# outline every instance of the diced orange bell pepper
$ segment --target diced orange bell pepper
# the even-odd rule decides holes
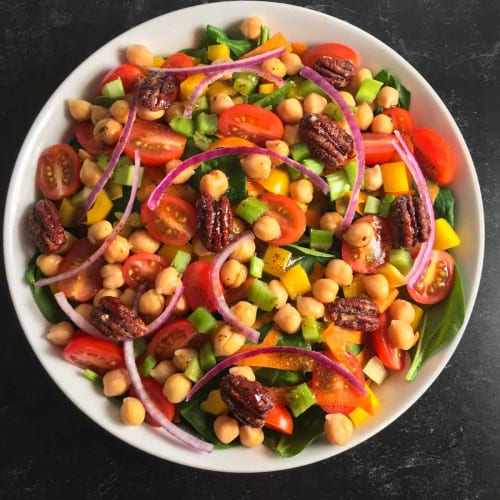
[[[301,57],[308,50],[308,46],[304,43],[300,42],[291,42],[292,51]]]
[[[265,42],[254,49],[250,51],[243,55],[240,59],[243,59],[263,54],[271,50],[283,47],[285,48],[285,52],[291,52],[292,48],[289,42],[281,32],[278,32],[273,35]]]

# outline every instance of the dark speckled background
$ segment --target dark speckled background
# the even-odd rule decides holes
[[[2,323],[0,354],[0,499],[83,499],[90,500],[113,499],[199,498],[208,499],[298,499],[307,498],[500,499],[500,361],[498,260],[500,212],[500,128],[499,124],[500,10],[498,0],[379,0],[330,1],[290,2],[337,16],[363,28],[396,49],[424,75],[451,110],[469,146],[476,165],[485,204],[487,245],[484,275],[477,302],[467,332],[449,364],[427,393],[403,416],[371,440],[331,460],[287,472],[263,474],[258,476],[226,475],[187,468],[156,459],[123,444],[89,420],[67,400],[42,369],[26,341],[12,309],[6,286],[1,287]],[[1,198],[5,200],[11,169],[28,128],[48,97],[75,66],[112,37],[149,18],[200,2],[126,0],[119,1],[20,0],[13,2],[1,1],[0,6],[0,76]]]

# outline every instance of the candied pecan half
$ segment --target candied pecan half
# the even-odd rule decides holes
[[[312,154],[317,158],[325,162],[326,165],[334,169],[344,164],[348,157],[352,156],[353,152],[353,139],[344,129],[340,127],[336,121],[325,115],[309,113],[302,118],[299,123],[299,136],[302,142],[305,142]]]
[[[135,310],[129,307],[122,302],[118,298],[110,296],[103,296],[100,300],[97,306],[94,307],[91,312],[91,322],[103,335],[112,340],[120,340],[124,338],[128,338],[133,339],[141,337],[146,334],[146,325]]]
[[[156,111],[163,110],[169,107],[171,103],[175,100],[179,87],[177,80],[173,76],[157,72],[153,72],[146,76],[141,83],[139,89],[139,99],[143,106],[152,111]]]
[[[64,244],[66,240],[64,230],[59,212],[55,204],[51,201],[47,199],[42,199],[37,201],[28,214],[28,222],[29,228],[34,238],[36,245],[43,254],[47,254],[57,252]]]
[[[366,332],[375,330],[379,325],[379,318],[378,320],[379,310],[375,303],[370,298],[356,297],[350,298],[338,298],[333,302],[326,305],[326,312],[328,316],[336,325],[351,329],[360,330]]]
[[[333,86],[338,89],[345,87],[354,74],[355,68],[351,61],[347,59],[343,59],[327,56],[320,56],[312,68],[321,75]]]
[[[251,381],[244,377],[239,375],[227,374],[221,379],[220,388],[221,397],[227,405],[229,409],[236,419],[245,425],[257,428],[263,426],[268,413],[273,409],[273,402],[270,394],[258,381]]]
[[[226,247],[229,241],[233,223],[233,216],[229,200],[226,196],[221,196],[220,200],[214,200],[209,193],[203,192],[198,200],[196,204],[197,226],[198,235],[208,251],[217,252]]]
[[[410,248],[418,243],[428,241],[430,234],[430,219],[423,202],[420,198],[411,196],[408,194],[404,194],[397,197],[391,205],[390,210],[389,219],[393,240],[395,244],[403,248]]]

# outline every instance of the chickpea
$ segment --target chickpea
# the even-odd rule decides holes
[[[371,126],[371,131],[375,133],[381,133],[392,134],[394,128],[392,120],[389,116],[381,113],[381,114],[376,115],[373,119]]]
[[[259,18],[254,16],[245,19],[240,25],[240,30],[243,36],[248,39],[252,40],[256,40],[260,37],[263,21]]]
[[[296,98],[285,98],[276,108],[276,112],[281,119],[285,124],[297,124],[303,116],[304,113],[301,102]]]
[[[91,322],[91,314],[93,309],[93,305],[89,303],[82,303],[78,305],[77,305],[75,309],[75,312],[80,315],[85,319],[90,322]]]
[[[105,264],[100,270],[100,274],[103,280],[103,287],[109,289],[116,289],[121,288],[124,284],[123,269],[122,265],[118,264]]]
[[[238,245],[237,248],[230,254],[230,258],[235,259],[242,263],[246,263],[250,261],[251,256],[255,254],[256,249],[255,240],[247,240]]]
[[[229,186],[229,182],[227,177],[225,173],[220,170],[216,169],[202,176],[200,182],[200,191],[208,193],[214,200],[218,200],[227,190]]]
[[[109,237],[113,231],[112,225],[108,220],[103,220],[89,226],[87,233],[87,236],[90,241],[95,244],[99,244]]]
[[[155,238],[145,229],[137,229],[129,236],[128,241],[129,248],[131,252],[135,254],[140,253],[145,253],[154,254],[158,250],[160,246],[160,242]]]
[[[278,77],[282,78],[286,76],[287,72],[287,68],[285,64],[278,58],[274,57],[269,59],[265,61],[261,64],[261,68],[265,71],[267,71]]]
[[[351,245],[359,248],[368,245],[374,236],[374,230],[371,224],[367,222],[362,221],[351,225],[344,234],[343,237],[344,240]]]
[[[94,139],[100,144],[111,145],[115,144],[120,137],[123,128],[122,124],[113,118],[107,117],[95,123],[93,133]]]
[[[360,130],[364,131],[368,129],[372,123],[373,117],[373,111],[368,103],[363,102],[358,105],[354,114],[355,118]]]
[[[383,184],[382,172],[379,164],[373,166],[365,168],[364,177],[364,186],[366,191],[375,191],[381,188]]]
[[[348,263],[341,259],[332,259],[327,265],[325,270],[325,274],[326,278],[330,279],[337,283],[340,286],[347,286],[351,284],[353,279],[353,272],[352,268]]]
[[[78,156],[81,161],[82,162],[87,159],[92,160],[93,158],[93,157],[90,153],[83,149],[79,149],[78,152]]]
[[[310,92],[304,99],[303,103],[303,107],[304,113],[322,113],[327,105],[328,101],[325,97],[315,92]]]
[[[268,284],[269,288],[272,293],[277,299],[275,306],[276,309],[280,309],[287,303],[288,299],[288,293],[286,288],[280,280],[273,279]]]
[[[262,428],[251,427],[247,425],[241,425],[239,431],[239,435],[241,444],[245,446],[250,448],[258,446],[262,444],[264,440],[264,433]]]
[[[91,116],[90,118],[94,126],[100,121],[108,116],[108,108],[107,108],[103,106],[91,104]]]
[[[140,313],[148,315],[157,316],[162,312],[165,306],[165,297],[154,289],[149,289],[142,294],[139,299],[139,303],[138,308]]]
[[[235,104],[232,98],[228,95],[224,93],[217,93],[209,96],[209,104],[210,112],[214,114],[219,115],[224,111],[234,106]]]
[[[353,424],[349,417],[341,413],[330,413],[325,416],[324,429],[325,434],[329,442],[333,444],[342,446],[348,443],[352,436],[353,430]]]
[[[97,306],[102,298],[106,296],[110,296],[118,298],[120,297],[121,293],[118,289],[112,289],[102,288],[94,295],[93,302],[93,306]]]
[[[343,219],[342,215],[337,212],[325,212],[321,217],[319,223],[321,229],[328,230],[332,231],[334,235],[339,236],[341,229],[342,229]]]
[[[239,301],[231,307],[231,310],[236,317],[240,321],[244,324],[248,326],[253,326],[256,320],[258,307],[255,305],[247,301]]]
[[[239,350],[245,342],[246,338],[244,335],[236,332],[230,325],[226,324],[212,334],[212,340],[215,356],[230,356]]]
[[[267,242],[273,240],[277,238],[281,235],[281,228],[278,222],[274,217],[267,215],[263,215],[254,223],[253,228],[253,232],[255,233],[256,237],[263,241]]]
[[[350,92],[344,91],[339,91],[340,95],[343,97],[347,104],[351,109],[354,109],[356,107],[356,103],[354,98],[352,94]]]
[[[172,361],[173,360],[161,360],[150,372],[150,376],[159,383],[163,385],[169,376],[176,372],[176,369]]]
[[[415,334],[411,325],[407,322],[395,319],[392,319],[388,327],[387,332],[387,337],[389,341],[394,347],[399,348],[403,350],[407,350],[411,348],[416,342],[419,337]]]
[[[363,80],[367,79],[368,78],[373,78],[372,71],[367,68],[361,68],[356,71],[352,80],[352,83],[353,91],[357,91]]]
[[[286,68],[286,74],[290,76],[296,75],[303,68],[303,64],[301,59],[299,55],[293,52],[289,52],[282,55],[280,59],[284,64]]]
[[[392,107],[397,106],[399,101],[399,94],[398,90],[392,87],[388,86],[384,86],[378,91],[376,98],[376,104],[385,109]]]
[[[120,412],[121,419],[123,423],[134,426],[139,425],[143,423],[146,415],[145,409],[141,401],[134,397],[127,397],[123,400]]]
[[[116,368],[105,373],[102,380],[103,384],[103,392],[106,397],[111,397],[118,396],[124,394],[129,390],[131,383],[129,375],[127,370],[123,368]]]
[[[234,366],[229,369],[229,373],[236,376],[242,376],[246,378],[247,380],[254,381],[256,380],[255,373],[253,370],[250,366]]]
[[[71,232],[64,230],[65,241],[61,247],[55,253],[58,255],[65,255],[72,246],[77,240],[76,236],[74,236]]]
[[[99,180],[102,176],[103,172],[101,168],[97,164],[97,163],[89,159],[85,159],[82,163],[79,176],[80,176],[80,179],[85,186],[95,187]]]
[[[66,346],[69,342],[73,338],[75,333],[75,329],[71,322],[63,321],[56,324],[52,325],[48,332],[46,336],[49,341],[58,346]]]
[[[296,302],[296,306],[298,311],[302,317],[313,317],[317,319],[323,318],[325,311],[324,304],[316,299],[317,298],[306,296],[298,296]]]
[[[368,295],[373,299],[384,299],[388,297],[390,290],[389,283],[386,277],[383,274],[378,273],[370,275],[365,275],[363,278],[363,286]]]
[[[403,321],[410,324],[414,321],[415,317],[415,310],[409,301],[402,299],[396,299],[391,305],[389,309],[390,317],[393,319]]]
[[[91,114],[92,104],[86,100],[78,99],[71,99],[67,101],[70,114],[72,118],[78,121],[85,121],[90,120]]]
[[[241,167],[244,173],[251,179],[264,179],[270,176],[272,165],[271,159],[269,156],[261,154],[249,154],[243,156],[240,160]]]
[[[173,184],[183,184],[188,181],[191,176],[195,173],[195,166],[188,168],[178,175],[177,175],[173,181]],[[176,159],[174,159],[167,162],[165,166],[165,172],[168,173],[176,168],[183,161]]]
[[[319,301],[324,304],[329,303],[334,301],[337,295],[339,289],[339,285],[333,280],[328,278],[321,278],[313,283],[312,287],[312,291],[313,297]]]
[[[58,274],[60,264],[63,260],[62,256],[55,254],[42,254],[37,257],[36,262],[37,265],[45,276],[50,277]]]
[[[274,321],[283,332],[290,334],[294,334],[298,332],[300,328],[301,324],[302,318],[298,310],[288,302],[278,310],[274,316]]]
[[[290,149],[287,143],[282,140],[269,140],[271,141],[266,141],[265,146],[267,150],[280,154],[281,156],[288,157]],[[271,158],[271,161],[274,166],[280,166],[283,162],[277,158]]]
[[[165,114],[165,110],[161,109],[156,111],[151,110],[140,103],[138,103],[137,108],[137,117],[143,120],[150,121],[154,121],[162,118]]]
[[[122,236],[118,235],[111,243],[104,253],[104,259],[109,263],[122,263],[128,258],[130,251],[129,252],[128,240]]]
[[[185,315],[189,308],[187,302],[186,298],[183,294],[177,302],[174,309],[173,314],[176,315]],[[167,306],[172,299],[172,298],[168,296],[166,303]]]
[[[290,146],[292,146],[300,141],[299,137],[298,124],[292,124],[294,125],[286,124],[284,127],[284,131],[283,133],[282,140],[288,144]]]
[[[166,398],[171,402],[175,404],[181,402],[185,400],[188,394],[191,389],[192,383],[183,373],[172,373],[165,381],[163,387],[163,393]]]
[[[200,239],[198,235],[196,235],[193,239],[193,252],[196,256],[201,257],[207,256],[212,254],[212,252],[207,249],[204,245]]]
[[[126,50],[126,57],[128,62],[137,66],[141,67],[145,67],[152,66],[153,62],[153,55],[149,49],[146,46],[139,44],[128,46]]]
[[[296,201],[300,203],[308,204],[312,201],[314,193],[314,187],[311,181],[308,179],[303,178],[292,182],[290,185],[290,196]]]
[[[214,426],[214,431],[217,437],[222,443],[227,444],[235,440],[239,435],[239,424],[237,420],[233,418],[226,415],[218,415],[214,421],[213,428]]]
[[[231,258],[222,264],[220,273],[220,277],[223,284],[232,288],[236,288],[243,284],[243,283],[247,278],[248,274],[248,270],[246,266],[237,260]]]
[[[136,295],[136,291],[133,289],[128,287],[120,294],[120,299],[124,304],[129,306],[131,308],[134,304]]]
[[[184,106],[183,102],[175,101],[165,110],[164,118],[167,123],[168,123],[176,116],[182,116],[184,111]]]
[[[109,111],[110,115],[121,124],[125,124],[128,118],[129,111],[130,107],[128,102],[124,99],[118,99],[110,106]]]
[[[168,267],[161,269],[157,274],[155,278],[155,288],[156,292],[165,295],[173,295],[176,290],[181,284],[181,280],[177,271],[174,267],[168,265]]]
[[[173,364],[177,370],[184,372],[192,359],[197,358],[198,354],[196,349],[190,348],[179,348],[174,351],[174,355],[172,359]]]

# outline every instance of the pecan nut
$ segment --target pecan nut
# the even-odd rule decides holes
[[[359,330],[366,332],[373,331],[379,327],[379,310],[375,303],[370,298],[356,297],[350,298],[338,298],[332,303],[326,304],[326,311],[328,316],[332,322],[339,326],[352,329]]]
[[[173,76],[156,72],[152,72],[144,78],[139,87],[139,99],[144,107],[152,111],[159,111],[168,108],[175,99],[179,89],[178,81]]]
[[[345,163],[348,157],[353,156],[353,138],[334,120],[325,115],[310,113],[303,116],[299,123],[299,136],[302,142],[305,142],[312,154],[317,158],[325,162],[326,166],[335,169]]]
[[[347,59],[343,59],[327,56],[322,56],[318,58],[313,67],[314,70],[321,75],[333,86],[338,89],[345,87],[348,83],[354,74],[355,68],[351,61]]]
[[[146,325],[136,311],[126,305],[117,298],[110,296],[103,296],[98,303],[91,311],[91,323],[106,337],[112,340],[123,340],[124,338],[133,339],[141,337],[146,334]]]
[[[36,245],[43,254],[47,254],[57,252],[64,244],[66,240],[64,230],[59,212],[57,208],[53,202],[47,199],[42,199],[37,201],[28,214],[28,222],[29,228],[34,238]]]
[[[397,197],[391,205],[390,210],[389,219],[393,240],[395,244],[403,248],[409,248],[419,243],[427,241],[430,235],[430,218],[421,199],[408,194],[404,194]]]
[[[239,375],[227,374],[221,379],[220,388],[221,397],[235,418],[243,424],[252,427],[258,428],[263,426],[267,416],[273,407],[273,402],[270,394],[258,381],[251,381],[244,377]]]
[[[233,216],[229,200],[226,196],[221,196],[220,200],[214,200],[209,193],[203,192],[198,200],[196,204],[197,226],[198,236],[207,249],[212,252],[217,252],[224,248],[229,242],[233,224]]]

